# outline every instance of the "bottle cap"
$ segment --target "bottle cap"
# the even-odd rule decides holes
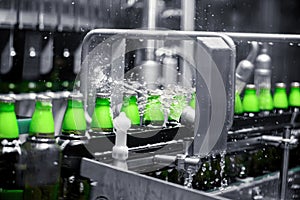
[[[276,83],[276,88],[286,88],[286,84],[284,83]]]
[[[37,95],[36,97],[36,101],[46,102],[50,102],[51,100],[52,99],[48,96],[44,95]]]
[[[96,93],[96,97],[101,98],[110,98],[111,94],[109,93]]]
[[[0,96],[0,102],[5,103],[14,103],[15,101],[15,99],[11,97],[5,96]]]
[[[247,84],[246,87],[246,89],[256,89],[255,85],[253,84]]]
[[[148,95],[153,96],[159,96],[163,94],[163,92],[161,90],[157,89],[155,90],[150,90],[148,91]]]
[[[300,87],[300,83],[298,82],[292,82],[291,85],[291,87],[294,87],[299,88]]]
[[[129,91],[124,92],[124,96],[128,97],[132,96],[136,96],[138,94],[136,92],[132,91],[129,90]]]
[[[68,99],[71,100],[83,100],[83,95],[80,93],[71,93],[70,95],[69,93]]]

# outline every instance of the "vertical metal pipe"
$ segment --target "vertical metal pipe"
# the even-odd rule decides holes
[[[279,184],[279,196],[280,200],[285,200],[286,198],[288,176],[289,156],[289,144],[288,142],[284,142],[283,147],[282,146],[283,150],[282,166],[280,171]],[[285,126],[284,129],[283,138],[285,139],[289,139],[291,135],[291,126]]]
[[[195,12],[195,0],[182,0],[181,2],[182,12],[181,25],[181,29],[185,31],[192,31],[194,30]],[[185,60],[187,59],[185,57],[183,61],[182,76],[180,82],[186,87],[192,87],[192,82],[193,76],[195,73],[195,69],[190,66]],[[192,58],[194,53],[193,50],[193,46],[190,42],[186,41],[182,41],[182,48],[183,48],[185,52],[189,52],[185,55],[190,55]]]
[[[151,30],[156,28],[157,11],[157,0],[148,0],[148,29]]]
[[[157,0],[148,0],[148,6],[147,25],[149,30],[154,30],[156,29],[157,11]],[[154,60],[154,53],[155,41],[153,40],[148,40],[147,43],[146,57],[147,60]]]
[[[181,1],[182,9],[182,15],[181,24],[182,30],[188,31],[192,31],[194,30],[194,26],[195,8],[195,0],[183,0]]]

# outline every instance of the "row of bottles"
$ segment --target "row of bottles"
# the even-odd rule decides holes
[[[52,114],[52,109],[51,98],[44,96],[37,96],[36,107],[30,126],[29,135],[25,143],[20,146],[18,125],[14,109],[14,100],[9,97],[0,97],[0,122],[1,156],[1,161],[7,163],[7,165],[1,165],[0,173],[4,176],[4,181],[1,181],[0,190],[0,195],[1,199],[57,199],[60,175],[61,153],[60,148],[56,143],[54,136],[54,122]]]
[[[253,150],[247,150],[239,152],[226,154],[222,156],[211,156],[207,158],[207,160],[202,163],[198,171],[193,178],[192,188],[204,191],[211,191],[220,189],[237,182],[249,181],[256,177],[263,176],[280,170],[282,162],[282,150],[277,147],[268,146]],[[158,171],[146,173],[146,175],[174,183],[181,184],[181,186],[184,182],[183,174],[175,169],[169,168],[163,168]],[[290,151],[295,159],[291,159],[289,165],[292,168],[299,166],[299,147]]]
[[[242,101],[240,95],[236,92],[235,101],[235,114],[238,115],[256,116],[254,115],[266,116],[273,112],[280,114],[290,111],[295,112],[299,112],[300,104],[300,83],[298,82],[291,83],[290,92],[288,96],[286,90],[286,85],[283,83],[277,83],[275,89],[274,95],[271,94],[271,89],[267,88],[260,88],[259,92],[256,91],[256,87],[252,84],[248,84],[246,87],[243,99]]]
[[[82,101],[82,96],[70,95],[68,102],[68,107],[64,118],[62,135],[68,134],[68,138],[61,138],[57,140],[54,135],[54,119],[53,119],[51,98],[44,95],[39,95],[36,99],[35,110],[32,117],[29,128],[29,135],[24,143],[20,146],[18,126],[16,116],[14,110],[14,100],[9,97],[0,97],[0,125],[1,153],[0,158],[1,162],[0,173],[4,179],[0,184],[0,199],[26,199],[35,200],[46,199],[52,200],[60,198],[65,199],[88,199],[89,191],[87,191],[89,185],[87,180],[78,178],[80,161],[75,153],[71,160],[68,152],[69,146],[64,142],[74,138],[80,143],[84,141],[84,138],[72,137],[76,131],[80,131],[86,128],[85,120],[77,120],[77,116],[84,116]],[[80,155],[86,153],[82,151],[76,151],[79,155],[91,158],[91,156]],[[66,168],[74,167],[74,161],[76,170],[66,170]],[[64,148],[58,144],[64,144]]]
[[[67,107],[62,124],[61,133],[56,139],[54,135],[54,122],[52,110],[52,99],[45,95],[37,95],[35,108],[29,128],[29,135],[25,143],[20,145],[19,138],[19,134],[13,98],[5,96],[0,96],[0,123],[1,153],[0,163],[7,163],[0,166],[0,173],[6,180],[0,182],[0,199],[56,199],[60,198],[65,199],[88,199],[90,187],[90,181],[80,176],[80,161],[82,157],[94,158],[84,145],[88,140],[85,134],[87,128],[87,124],[85,118],[83,104],[83,96],[79,93],[73,93],[69,95],[67,102]],[[97,93],[94,111],[91,124],[91,129],[96,132],[112,132],[113,127],[112,116],[110,105],[110,93]],[[155,93],[149,96],[145,110],[143,123],[155,125],[163,123],[164,117],[160,100],[160,96]],[[126,113],[133,126],[140,126],[140,116],[137,104],[137,97],[135,93],[129,92],[124,93],[124,101],[121,110]],[[169,119],[179,121],[180,113],[174,107],[179,105],[182,110],[185,100],[184,96],[176,96],[171,108]],[[191,104],[196,101],[193,98]]]
[[[159,93],[155,92],[152,92],[147,99],[147,103],[145,107],[143,115],[141,121],[141,118],[138,106],[137,95],[135,92],[129,92],[124,93],[123,103],[121,108],[121,112],[125,112],[126,115],[131,121],[132,128],[140,126],[141,124],[145,125],[162,126],[165,121],[165,115],[163,106],[161,102]],[[113,128],[112,115],[110,103],[110,93],[96,93],[96,100],[94,112],[92,117],[91,128],[93,131],[100,132],[112,132]],[[168,118],[168,122],[179,122],[181,114],[183,110],[187,105],[186,98],[184,95],[177,95],[173,97],[173,100],[170,107]],[[189,104],[192,108],[195,108],[195,94],[192,94],[191,100]]]

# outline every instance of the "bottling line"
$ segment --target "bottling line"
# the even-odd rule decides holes
[[[300,199],[300,153],[299,148],[300,120],[300,31],[297,25],[300,18],[296,8],[300,5],[297,1],[269,0],[218,1],[206,0],[41,0],[0,0],[0,113],[0,199],[96,199],[100,200],[137,199],[187,200],[200,199]]]

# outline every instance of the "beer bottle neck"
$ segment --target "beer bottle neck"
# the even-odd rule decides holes
[[[97,98],[96,101],[96,106],[110,106],[110,100],[107,98]]]
[[[293,92],[297,93],[300,93],[300,88],[298,87],[291,87],[291,93],[295,93]]]
[[[136,104],[137,103],[137,99],[136,96],[124,96],[123,101],[125,104]]]
[[[246,89],[245,92],[245,96],[248,95],[254,95],[252,94],[256,95],[256,90],[254,89]]]
[[[14,104],[15,103],[8,103],[0,102],[0,112],[14,112],[15,107]]]
[[[83,108],[83,104],[81,100],[68,100],[68,108]]]
[[[37,101],[36,104],[35,109],[44,110],[51,111],[52,107],[52,103],[50,102]]]
[[[275,91],[275,95],[277,93],[282,94],[282,93],[286,94],[286,89],[284,88],[276,88]]]

